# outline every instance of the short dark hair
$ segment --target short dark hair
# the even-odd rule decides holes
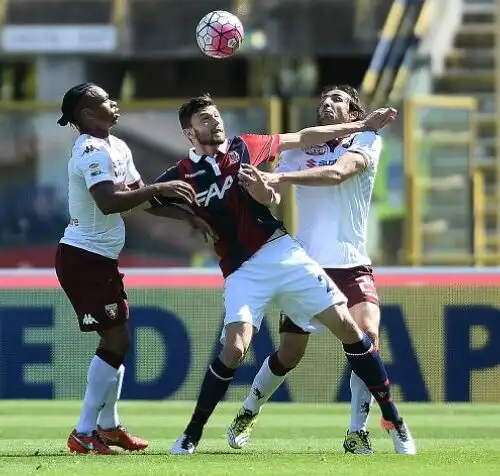
[[[349,112],[357,112],[357,121],[365,118],[367,113],[365,106],[361,100],[358,91],[353,87],[349,85],[329,85],[324,88],[321,93],[321,101],[333,91],[338,90],[342,91],[346,93],[350,96],[350,103]]]
[[[197,113],[201,110],[209,106],[215,106],[215,103],[209,94],[207,93],[200,96],[192,98],[187,102],[181,105],[178,112],[179,121],[182,129],[186,129],[191,127],[192,116]]]

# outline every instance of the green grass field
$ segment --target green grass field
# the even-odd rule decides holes
[[[78,416],[80,403],[72,401],[57,402],[3,401],[0,405],[0,475],[30,474],[98,476],[103,475],[201,475],[206,476],[237,475],[325,475],[386,476],[391,473],[405,475],[500,475],[500,405],[402,405],[402,411],[417,441],[419,455],[411,457],[392,454],[392,443],[377,426],[378,411],[374,408],[371,424],[372,441],[378,452],[375,456],[344,455],[341,446],[349,417],[349,406],[343,405],[268,404],[257,424],[251,444],[243,451],[230,450],[225,439],[225,430],[239,406],[227,403],[220,406],[207,428],[197,454],[190,457],[169,456],[168,452],[171,444],[181,432],[189,418],[193,404],[182,402],[121,402],[122,421],[134,432],[151,440],[150,448],[144,453],[106,457],[69,455],[65,448],[66,439]]]

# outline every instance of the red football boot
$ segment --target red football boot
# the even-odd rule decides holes
[[[119,425],[118,427],[109,429],[104,429],[99,426],[97,428],[100,436],[106,445],[119,447],[125,450],[134,451],[144,450],[149,445],[148,441],[130,434],[125,427]]]
[[[74,429],[69,436],[67,443],[68,450],[72,453],[89,454],[112,455],[118,454],[119,453],[109,448],[104,442],[98,432],[94,431],[90,436],[83,433],[78,433]]]

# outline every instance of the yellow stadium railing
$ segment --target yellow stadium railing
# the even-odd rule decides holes
[[[419,45],[421,41],[429,30],[431,24],[431,20],[436,10],[436,4],[435,0],[427,0],[423,5],[413,29],[412,33],[414,40],[407,50],[403,61],[396,73],[388,98],[388,102],[398,102],[404,97],[404,90],[411,74],[412,63]]]
[[[491,238],[491,243],[496,251],[500,251],[500,1],[496,2],[495,43],[494,47],[495,69],[495,98],[496,108],[495,123],[496,121],[495,130],[496,134],[495,143],[495,152],[496,150],[495,161],[496,189],[494,195],[495,203],[493,207],[496,213],[497,229],[495,236]]]
[[[7,2],[9,0],[0,0],[0,26],[3,26],[5,22],[6,18]]]
[[[361,93],[365,102],[370,103],[374,94],[380,77],[383,71],[384,61],[391,44],[396,36],[400,24],[403,18],[406,6],[406,0],[394,0],[390,9],[389,13],[382,30],[380,38],[370,64],[365,74],[361,87]]]
[[[484,192],[484,181],[481,171],[474,165],[474,156],[477,142],[476,119],[477,101],[471,97],[439,96],[419,96],[407,98],[404,108],[404,160],[406,212],[404,245],[407,264],[417,266],[429,264],[483,265],[493,262],[497,257],[486,254],[485,244],[486,240],[484,217],[485,213]],[[426,252],[424,244],[424,220],[425,210],[436,206],[436,203],[426,203],[426,194],[434,177],[423,169],[422,156],[434,147],[444,147],[462,147],[468,157],[468,168],[464,169],[463,187],[469,186],[472,199],[472,208],[470,212],[472,239],[472,248],[461,252]],[[456,114],[465,113],[467,118],[463,130],[447,130],[447,124],[439,124],[432,130],[422,130],[421,118],[433,114],[452,113]],[[447,233],[446,228],[441,233]]]
[[[252,5],[252,0],[233,0],[233,7],[232,11],[242,20],[242,22],[247,18],[251,11]]]
[[[120,28],[123,24],[125,20],[128,4],[128,0],[113,0],[113,3],[111,15],[111,22],[115,27]]]

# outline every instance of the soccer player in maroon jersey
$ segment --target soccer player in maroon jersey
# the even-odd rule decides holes
[[[217,237],[215,248],[225,280],[224,291],[225,313],[221,353],[207,369],[193,415],[184,432],[173,445],[170,453],[182,455],[192,454],[200,441],[204,426],[227,390],[236,369],[244,358],[253,336],[259,329],[267,305],[273,298],[302,330],[309,331],[326,327],[342,342],[347,358],[353,369],[373,392],[385,419],[392,422],[399,421],[400,417],[390,395],[390,385],[382,362],[370,339],[360,330],[348,312],[345,297],[317,263],[309,257],[301,246],[288,235],[282,223],[273,216],[268,207],[254,200],[239,184],[238,174],[242,164],[258,165],[273,160],[279,151],[310,146],[339,138],[357,132],[379,129],[396,118],[396,111],[389,108],[379,109],[363,120],[344,124],[311,127],[295,133],[270,135],[244,135],[227,139],[222,118],[210,96],[206,95],[192,99],[180,107],[179,118],[184,134],[193,145],[188,156],[166,171],[157,181],[185,180],[195,190],[195,200],[190,209],[211,227]],[[172,204],[171,200],[159,197],[157,205]]]

